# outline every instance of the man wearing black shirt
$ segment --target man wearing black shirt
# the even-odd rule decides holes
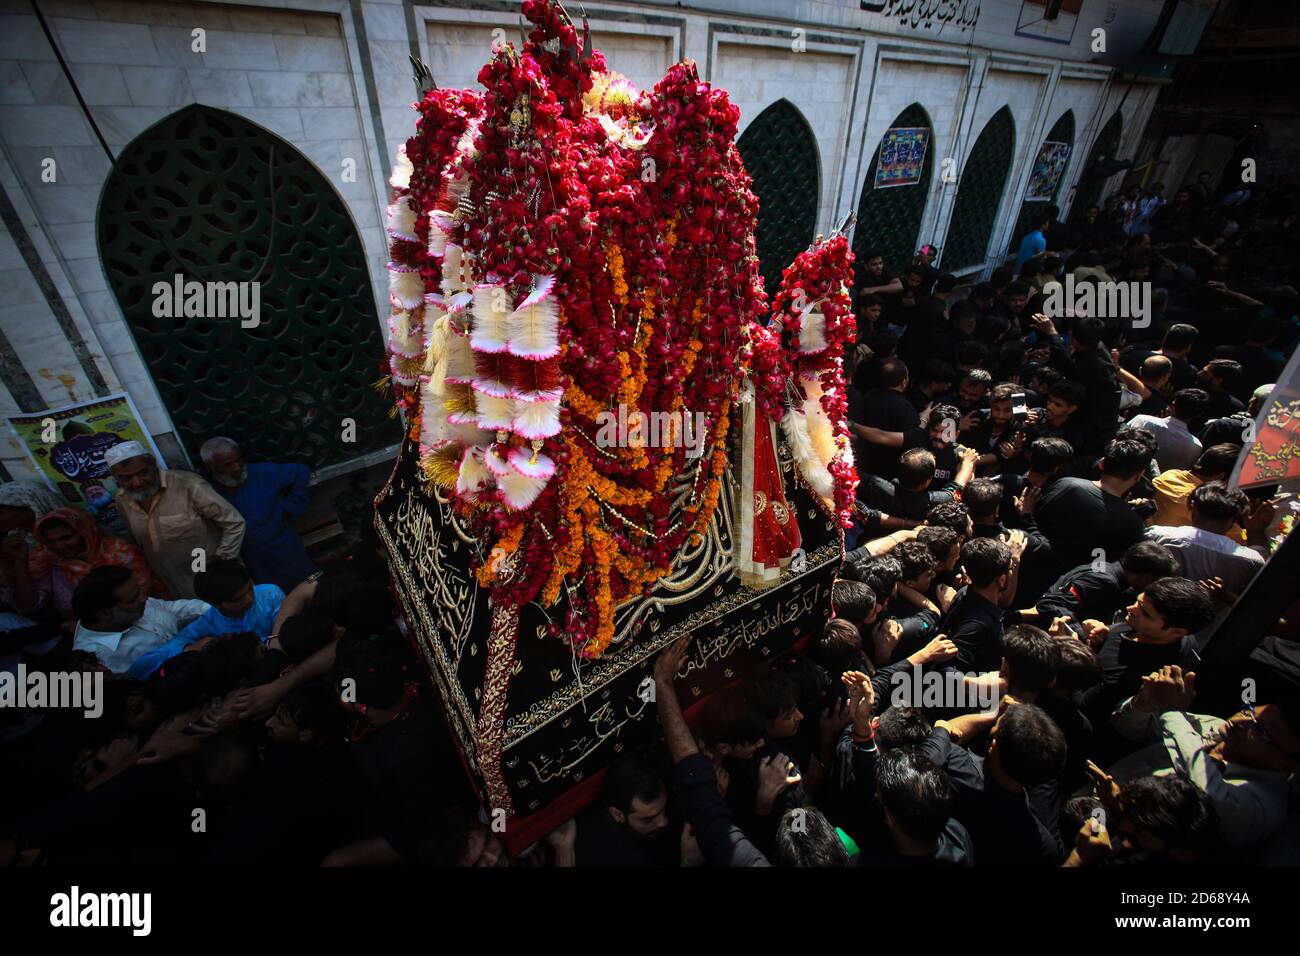
[[[1121,351],[1120,366],[1134,375],[1139,375],[1142,362],[1151,355],[1159,354],[1169,358],[1173,364],[1170,385],[1173,391],[1195,386],[1197,370],[1188,362],[1188,357],[1199,335],[1199,331],[1195,326],[1179,323],[1168,327],[1159,350],[1154,352],[1144,345],[1130,345]]]
[[[1208,419],[1212,420],[1230,416],[1245,410],[1245,404],[1232,395],[1242,375],[1242,366],[1237,362],[1230,359],[1216,358],[1205,365],[1198,374],[1198,385],[1209,394],[1209,402],[1205,410]]]
[[[777,824],[772,862],[738,825],[719,789],[715,768],[709,757],[701,753],[691,730],[683,716],[673,682],[684,663],[690,640],[689,636],[673,643],[661,653],[654,666],[655,699],[666,746],[674,763],[674,776],[681,808],[707,864],[719,866],[809,865],[848,865],[848,856],[832,827],[811,825],[818,811],[807,810],[808,819],[801,821],[798,834],[791,834],[800,818],[793,812],[784,813]],[[802,779],[791,761],[784,767],[774,760],[768,765],[782,774],[784,787],[796,786]]]
[[[871,509],[915,523],[921,522],[934,505],[955,499],[951,491],[933,488],[936,467],[934,455],[926,449],[916,448],[905,452],[898,460],[899,477],[890,482],[873,474],[865,475],[859,485],[858,493],[862,501]]]
[[[950,304],[948,311],[948,322],[935,331],[931,339],[925,343],[927,354],[956,364],[958,347],[974,340],[974,334],[982,314],[978,305],[967,299]],[[920,347],[918,342],[914,347]]]
[[[1105,324],[1101,319],[1086,317],[1075,320],[1069,348],[1072,362],[1071,378],[1084,386],[1086,397],[1083,413],[1084,450],[1098,448],[1113,436],[1117,428],[1120,397],[1120,390],[1113,361],[1104,344]]]
[[[1101,464],[1101,480],[1093,481],[1077,478],[1062,478],[1051,484],[1042,494],[1036,505],[1030,505],[1026,525],[1032,524],[1051,542],[1052,560],[1043,564],[1051,566],[1030,570],[1050,575],[1038,591],[1022,592],[1028,594],[1041,593],[1052,580],[1071,568],[1094,561],[1097,549],[1114,560],[1131,544],[1142,538],[1144,531],[1143,519],[1124,501],[1124,497],[1145,472],[1152,458],[1148,446],[1133,439],[1116,438],[1107,445]]]
[[[940,276],[933,292],[919,291],[915,293],[910,308],[906,308],[907,316],[906,329],[899,340],[898,351],[903,359],[918,366],[933,354],[932,350],[934,337],[942,334],[947,327],[947,309],[958,280],[950,274]],[[908,301],[906,294],[903,299],[905,307]]]
[[[941,396],[951,391],[957,379],[957,375],[952,365],[941,359],[929,359],[920,366],[920,373],[913,378],[906,395],[916,410],[918,415],[939,401]]]
[[[1169,404],[1166,394],[1172,373],[1172,361],[1161,355],[1151,355],[1142,363],[1138,377],[1149,393],[1125,416],[1131,418],[1137,415],[1163,416]]]
[[[919,711],[908,708],[909,716],[889,723],[898,725],[899,735],[887,751],[881,749],[885,742],[884,723],[898,708],[889,708],[882,718],[882,746],[878,746],[872,716],[876,709],[874,682],[863,672],[848,672],[842,678],[849,695],[850,724],[843,731],[836,748],[835,784],[848,811],[844,821],[864,846],[857,865],[971,865],[971,842],[964,828],[951,818],[955,795],[943,767],[907,743],[914,739],[913,730],[924,732],[929,725]]]
[[[1043,709],[1063,733],[1066,745],[1066,760],[1064,772],[1068,789],[1072,790],[1084,779],[1092,738],[1091,726],[1068,698],[1053,693],[1064,665],[1066,641],[1038,627],[1019,624],[1007,628],[1003,638],[1003,657],[1000,674],[1005,681],[1006,694],[1017,701],[1035,704]],[[1058,796],[1048,792],[1037,795],[1042,799],[1053,801]],[[1059,819],[1059,809],[1053,809],[1044,819]],[[1090,654],[1081,642],[1070,639],[1069,643]]]
[[[1060,577],[1037,602],[1036,609],[1040,623],[1050,623],[1055,617],[1066,616],[1080,622],[1090,619],[1109,624],[1120,610],[1129,605],[1135,596],[1157,580],[1177,574],[1179,567],[1177,559],[1168,548],[1153,541],[1144,540],[1131,545],[1118,561],[1086,564],[1072,569]]]
[[[1190,190],[1184,188],[1176,191],[1172,201],[1156,210],[1151,219],[1153,235],[1159,243],[1186,242],[1191,236],[1197,217]]]
[[[859,283],[859,293],[894,296],[903,292],[902,282],[886,270],[882,253],[876,249],[870,249],[863,253],[861,279]]]
[[[883,330],[884,326],[880,321],[884,305],[880,297],[870,293],[859,295],[857,305],[857,342],[862,344],[869,343],[877,330]]]
[[[1242,371],[1233,391],[1234,397],[1241,401],[1248,401],[1253,391],[1262,385],[1275,383],[1280,371],[1279,364],[1268,351],[1280,334],[1278,323],[1273,319],[1266,317],[1258,317],[1251,322],[1244,345],[1221,345],[1213,351],[1213,358],[1226,358],[1237,362]]]
[[[902,569],[899,592],[890,605],[886,614],[899,625],[901,632],[889,658],[889,663],[896,663],[923,649],[936,636],[940,613],[938,606],[926,596],[934,581],[938,563],[928,546],[914,539],[891,549],[890,556],[899,562]]]
[[[958,656],[952,663],[953,668],[968,672],[980,672],[996,670],[1001,659],[1001,647],[1003,611],[1000,600],[1011,583],[1014,561],[1013,551],[1007,545],[990,538],[976,538],[963,543],[961,562],[970,583],[959,591],[940,629],[958,647]]]
[[[972,866],[974,862],[972,841],[966,829],[951,816],[955,801],[953,787],[944,770],[914,748],[903,747],[884,752],[875,765],[876,791],[888,832],[888,842],[883,846],[864,849],[859,865],[879,866]]]
[[[914,427],[904,431],[889,431],[867,426],[855,426],[856,432],[877,446],[927,451],[934,458],[933,484],[935,488],[954,492],[963,486],[973,476],[978,455],[974,450],[958,447],[955,443],[958,432],[957,409],[946,404],[932,407],[924,427]]]
[[[1074,458],[1073,449],[1066,440],[1055,437],[1042,437],[1030,441],[1023,462],[1028,468],[1022,476],[1009,468],[1001,477],[1004,488],[1004,498],[1000,513],[1001,523],[1021,528],[1023,522],[1016,503],[1031,486],[1038,495],[1052,482],[1061,476],[1062,471]]]
[[[975,856],[981,866],[1058,866],[1064,855],[1050,808],[1054,805],[1058,781],[1066,760],[1066,742],[1060,729],[1042,709],[1030,703],[1012,703],[1008,697],[1005,709],[994,724],[987,758],[969,754],[969,765],[975,772],[970,779],[948,774],[959,795],[958,812],[968,814],[959,820],[968,827],[974,839]],[[920,750],[941,767],[952,762],[946,750],[962,746],[953,742],[947,729],[936,729]],[[960,799],[963,788],[967,799]]]
[[[1090,644],[1096,648],[1103,672],[1102,682],[1082,695],[1081,706],[1095,728],[1109,727],[1109,719],[1116,706],[1141,688],[1143,678],[1166,665],[1178,664],[1185,669],[1196,670],[1195,634],[1210,624],[1215,615],[1213,600],[1198,584],[1181,577],[1166,577],[1156,581],[1143,591],[1128,609],[1124,623],[1112,627],[1095,620],[1084,620],[1083,628]]]
[[[607,771],[600,797],[578,820],[575,850],[577,866],[662,866],[676,864],[677,844],[669,830],[667,813],[668,793],[663,781],[655,770],[639,756],[630,754],[615,762]]]
[[[1082,451],[1084,438],[1081,428],[1075,423],[1074,418],[1084,399],[1083,388],[1077,382],[1062,380],[1050,385],[1046,407],[1032,411],[1030,416],[1033,420],[1026,429],[1029,442],[1041,438],[1057,438],[1066,441],[1077,456]]]
[[[919,414],[905,396],[909,382],[907,366],[901,360],[889,359],[881,364],[881,387],[868,391],[863,395],[862,408],[857,415],[851,415],[852,426],[859,439],[856,450],[862,471],[887,478],[896,476],[897,451],[887,445],[876,443],[866,437],[861,426],[868,426],[882,431],[903,433],[916,427]]]
[[[984,369],[973,369],[961,378],[956,391],[942,397],[941,401],[956,408],[964,421],[973,413],[987,406],[990,392],[993,384],[991,373]],[[972,419],[965,422],[963,428],[972,427],[976,422]]]

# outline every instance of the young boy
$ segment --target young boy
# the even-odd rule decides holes
[[[254,585],[246,569],[238,561],[212,558],[208,561],[206,570],[197,573],[194,578],[194,589],[200,600],[211,606],[168,641],[136,660],[128,672],[129,676],[141,680],[147,679],[165,663],[183,652],[199,639],[232,634],[253,633],[264,643],[268,641],[285,595],[277,585],[270,584]]]
[[[975,538],[962,545],[961,564],[970,583],[959,592],[943,623],[942,630],[960,650],[952,666],[966,672],[984,672],[996,669],[1000,665],[1003,611],[999,601],[1011,582],[1015,558],[1011,549],[1005,544],[992,538]]]
[[[1102,682],[1085,693],[1081,700],[1081,708],[1096,727],[1109,727],[1111,714],[1121,701],[1136,694],[1142,685],[1142,678],[1167,665],[1178,665],[1195,671],[1197,658],[1195,635],[1211,623],[1215,615],[1214,603],[1207,591],[1188,579],[1170,576],[1156,580],[1145,589],[1128,609],[1124,623],[1110,626],[1096,620],[1085,620],[1081,624],[1089,643],[1096,649],[1103,673]],[[1113,747],[1117,741],[1111,736],[1107,742]]]
[[[937,626],[942,612],[938,604],[929,596],[939,565],[928,545],[919,541],[909,541],[895,547],[889,554],[901,565],[902,575],[896,597],[888,609],[887,616],[899,624],[898,640],[889,651],[888,663],[893,663],[903,659],[925,646],[937,633]]]
[[[1031,611],[1022,611],[1021,616],[1027,622],[1047,626],[1058,616],[1072,617],[1077,623],[1090,619],[1109,624],[1118,612],[1136,596],[1157,580],[1178,574],[1179,566],[1176,557],[1168,548],[1154,541],[1140,541],[1129,547],[1117,562],[1091,562],[1068,571],[1051,586]]]
[[[270,639],[275,621],[285,596],[281,588],[273,584],[255,585],[246,569],[237,561],[225,559],[210,559],[206,569],[195,575],[194,584],[196,595],[212,607],[187,628],[195,638],[233,633],[250,632],[257,634],[264,642]]]

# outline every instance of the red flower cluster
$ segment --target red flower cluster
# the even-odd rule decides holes
[[[407,146],[418,241],[393,239],[394,298],[409,297],[408,269],[415,266],[456,334],[492,328],[477,297],[502,288],[512,318],[543,277],[558,309],[559,356],[544,359],[483,349],[473,355],[479,396],[485,381],[506,383],[510,393],[564,390],[559,434],[529,442],[517,430],[466,438],[464,460],[429,459],[443,479],[524,455],[545,456],[555,469],[532,504],[508,506],[505,488],[468,480],[464,494],[449,492],[459,515],[482,544],[478,578],[499,603],[567,604],[548,615],[582,655],[598,655],[612,638],[617,604],[645,593],[665,574],[689,538],[708,529],[721,491],[733,410],[745,363],[763,401],[779,415],[788,384],[809,368],[823,376],[823,405],[842,432],[844,391],[838,360],[854,322],[841,288],[853,261],[842,239],[820,245],[791,267],[810,294],[822,296],[829,347],[821,358],[794,355],[782,332],[797,346],[799,331],[778,299],[783,324],[759,325],[767,310],[753,238],[758,204],[735,144],[739,111],[723,92],[700,80],[693,63],[676,64],[651,93],[637,93],[586,45],[556,0],[524,0],[523,11],[534,26],[522,50],[500,45],[478,75],[487,92],[434,91],[421,104],[420,130]],[[601,441],[604,425],[623,408],[622,419],[676,421],[678,428],[655,444]],[[472,308],[442,284],[462,252],[466,280],[475,288]],[[446,352],[426,378],[434,394],[443,378],[466,390],[463,367],[452,375]],[[851,471],[834,466],[837,508]],[[680,424],[703,416],[703,434],[685,435]],[[430,238],[446,246],[446,254],[426,252]],[[458,450],[455,438],[430,451]],[[429,212],[441,223],[430,237]]]
[[[837,233],[827,240],[819,239],[784,270],[782,285],[772,304],[772,322],[757,354],[760,378],[755,383],[761,405],[779,420],[783,415],[789,387],[797,388],[800,400],[804,397],[797,383],[801,377],[816,374],[821,386],[820,403],[832,425],[838,447],[847,448],[850,440],[847,424],[847,390],[843,372],[843,356],[856,340],[856,324],[847,287],[852,280],[854,259],[846,237]],[[852,527],[852,508],[859,476],[843,452],[826,465],[834,480],[834,508],[843,527]],[[825,327],[817,330],[817,340],[801,342],[804,322],[807,313],[821,313]],[[784,348],[778,348],[775,342],[777,328],[783,333]]]

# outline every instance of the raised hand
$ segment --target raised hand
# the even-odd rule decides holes
[[[1075,639],[1075,633],[1070,627],[1071,618],[1064,616],[1055,616],[1048,630],[1048,634],[1053,637],[1064,639]]]
[[[1109,812],[1118,813],[1120,809],[1120,786],[1110,775],[1091,760],[1087,760],[1086,770],[1094,785],[1098,797]]]
[[[1190,708],[1195,697],[1195,672],[1183,670],[1179,665],[1165,665],[1155,672],[1142,678],[1142,685],[1134,699],[1133,706],[1138,710],[1151,713],[1162,713],[1168,711],[1184,711]]]
[[[1105,860],[1110,854],[1112,850],[1109,833],[1104,821],[1104,809],[1097,814],[1086,819],[1076,836],[1074,851],[1079,863],[1083,865],[1095,865]]]
[[[937,663],[949,660],[957,656],[959,650],[955,644],[944,635],[940,634],[933,639],[920,651],[916,662],[920,664]]]
[[[1095,649],[1101,646],[1110,632],[1109,626],[1100,621],[1093,619],[1086,619],[1081,624],[1085,638],[1089,645]]]
[[[841,731],[851,720],[851,715],[847,701],[842,699],[831,706],[822,711],[820,722],[822,740],[828,742],[837,739]]]
[[[678,673],[684,661],[692,639],[690,635],[686,635],[672,643],[661,652],[655,664],[653,674],[656,684],[670,686]]]
[[[190,712],[169,719],[160,726],[140,750],[137,762],[142,765],[160,764],[197,751],[202,743],[202,737],[187,732],[188,726],[194,715]]]
[[[769,812],[776,799],[789,787],[801,782],[802,777],[794,763],[782,752],[761,759],[759,767],[759,777],[757,799],[757,809],[760,815]]]
[[[855,735],[861,737],[871,736],[872,731],[871,721],[874,709],[874,689],[869,676],[862,672],[850,671],[842,675],[841,679],[850,692],[849,708]]]
[[[1199,586],[1208,592],[1213,599],[1225,605],[1231,605],[1237,597],[1225,585],[1221,577],[1215,577],[1203,579],[1198,582]]]

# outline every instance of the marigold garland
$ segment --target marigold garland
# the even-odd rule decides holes
[[[742,375],[763,379],[762,400],[785,412],[779,397],[800,366],[760,322],[767,311],[753,238],[758,206],[735,144],[739,112],[724,93],[701,81],[692,62],[678,63],[650,92],[638,92],[619,75],[607,72],[600,52],[583,50],[575,28],[556,0],[524,0],[522,10],[533,27],[521,49],[501,43],[478,75],[485,93],[433,90],[419,104],[420,124],[398,164],[390,219],[394,312],[390,367],[398,400],[419,440],[426,477],[443,485],[466,529],[479,541],[478,581],[500,605],[538,601],[577,653],[593,658],[611,644],[620,604],[649,592],[686,544],[708,534],[727,473],[732,411]],[[824,310],[829,336],[842,335],[846,311],[833,291]],[[798,264],[800,273],[843,267],[839,251]],[[834,373],[818,364],[829,415],[838,412]],[[683,440],[698,420],[705,423],[691,458]],[[552,361],[560,373],[553,382],[526,363]],[[680,508],[672,503],[678,482],[690,484]],[[799,332],[785,322],[791,343]]]

